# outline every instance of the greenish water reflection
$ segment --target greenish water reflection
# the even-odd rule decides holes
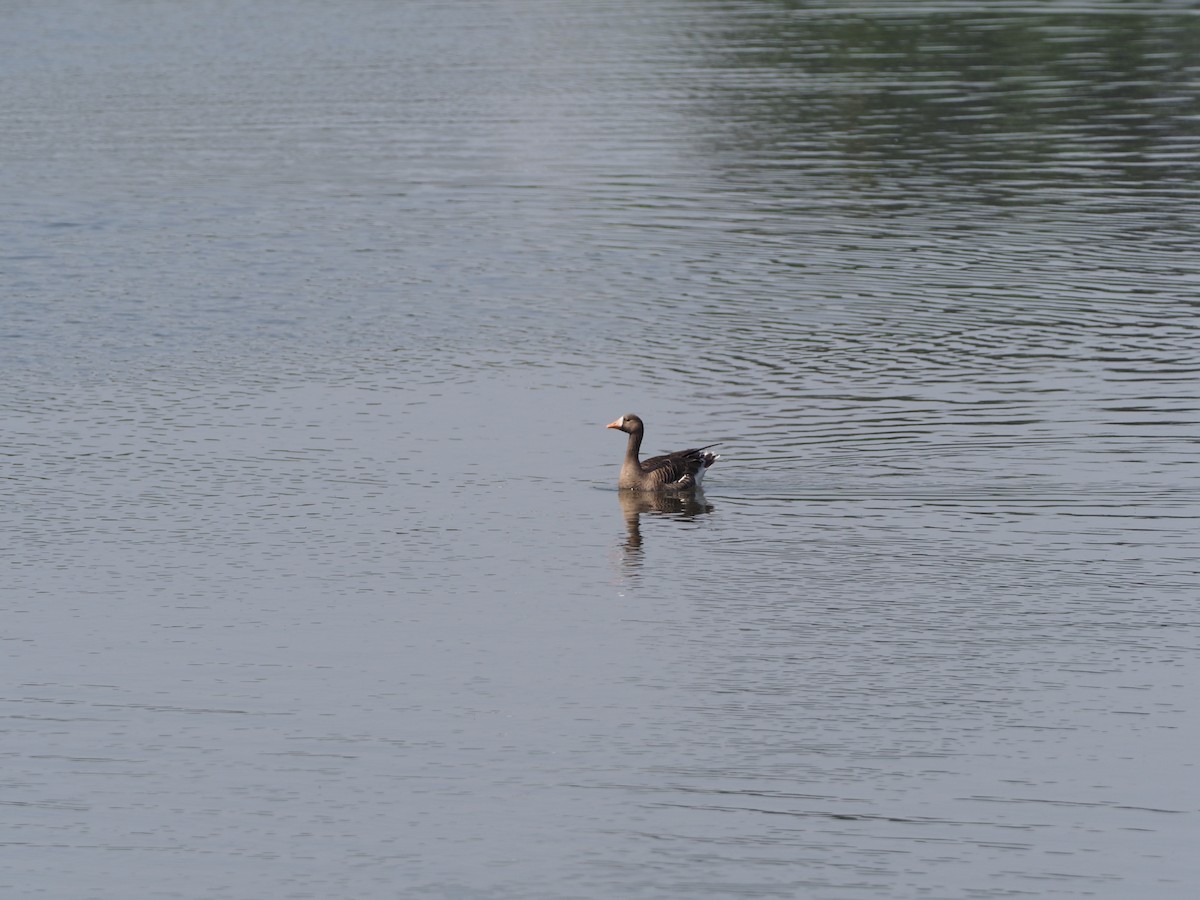
[[[747,164],[770,163],[812,176],[837,158],[845,166],[866,169],[873,185],[890,175],[935,176],[974,189],[1006,187],[1005,195],[1028,203],[1027,181],[1059,186],[1099,178],[1194,187],[1200,99],[1195,72],[1200,56],[1200,19],[1190,11],[1118,5],[1055,8],[945,6],[924,14],[914,3],[905,7],[782,4],[752,16],[730,14],[728,27],[708,43],[715,115],[727,123],[716,143],[719,152],[752,155]]]

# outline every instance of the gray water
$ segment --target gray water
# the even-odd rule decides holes
[[[71,2],[0,5],[0,348],[3,691],[0,695],[0,892],[18,898],[812,898],[1187,897],[1200,878],[1197,427],[1200,422],[1200,17],[1184,3],[594,2]],[[614,488],[624,437],[601,426],[628,411],[646,419],[650,452],[722,441],[704,495],[685,501],[620,498]]]

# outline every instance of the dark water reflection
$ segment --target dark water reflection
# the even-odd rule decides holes
[[[643,551],[642,520],[644,516],[662,516],[682,522],[690,522],[713,511],[713,505],[707,502],[702,490],[680,495],[619,491],[617,493],[627,529],[627,538],[624,543],[623,561],[625,569],[634,575],[643,563]]]
[[[1195,162],[1197,97],[1191,79],[1200,46],[1200,23],[1190,14],[1165,15],[1162,6],[1043,4],[1039,10],[995,4],[940,5],[928,12],[914,5],[845,8],[838,4],[806,4],[786,11],[759,6],[759,15],[742,16],[717,41],[727,52],[710,47],[719,63],[721,94],[729,99],[717,115],[732,123],[752,116],[758,125],[753,134],[735,130],[715,148],[779,163],[781,172],[831,173],[831,163],[847,176],[858,169],[875,200],[888,175],[928,183],[953,179],[958,191],[954,198],[1028,205],[1031,176],[1044,186],[1079,187],[1102,202],[1109,189],[1088,182],[1099,177],[1156,189],[1194,186],[1177,164]]]
[[[0,344],[5,652],[6,843],[0,885],[41,896],[453,898],[1183,896],[1196,881],[1197,613],[1200,288],[1200,16],[1177,3],[624,3],[131,4],[105,1],[10,5],[4,14]],[[613,490],[621,455],[601,426],[628,407],[654,423],[652,452],[722,441],[704,498],[623,497]]]

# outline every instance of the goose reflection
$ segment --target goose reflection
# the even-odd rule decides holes
[[[661,515],[686,521],[712,512],[713,506],[707,502],[702,491],[697,490],[686,494],[665,494],[634,491],[619,491],[618,495],[627,527],[627,536],[623,546],[623,564],[626,569],[634,571],[640,568],[643,555],[641,525],[642,514]]]

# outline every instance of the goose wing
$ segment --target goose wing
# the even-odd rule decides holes
[[[642,471],[657,483],[665,485],[683,481],[689,477],[694,479],[698,472],[715,462],[716,456],[704,452],[716,444],[711,444],[701,447],[684,450],[649,458],[641,462]]]

